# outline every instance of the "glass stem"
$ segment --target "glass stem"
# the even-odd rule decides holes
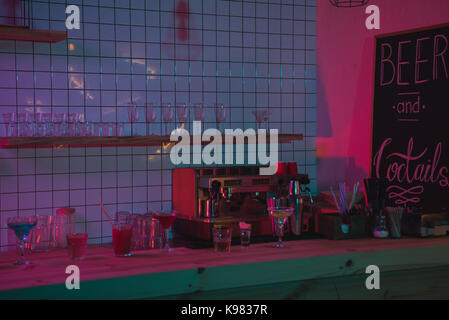
[[[22,264],[25,262],[24,240],[22,239],[20,239],[17,241],[16,252],[17,250],[18,261],[21,265]]]
[[[165,229],[165,241],[164,250],[168,250],[170,249],[169,242],[169,229],[167,229],[169,228]]]

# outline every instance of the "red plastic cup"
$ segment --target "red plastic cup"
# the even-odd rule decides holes
[[[132,224],[115,223],[112,229],[113,242],[114,254],[117,256],[122,257],[131,256],[130,248],[131,250],[132,230]]]
[[[276,175],[287,175],[289,174],[289,170],[287,164],[288,163],[282,162],[278,162],[277,165],[277,170],[275,174]]]
[[[297,175],[298,173],[297,163],[295,162],[289,162],[287,163],[289,174],[292,175]]]
[[[67,234],[67,245],[69,256],[71,259],[78,260],[83,259],[85,255],[87,245],[87,241],[88,237],[87,233],[79,233],[75,234]]]

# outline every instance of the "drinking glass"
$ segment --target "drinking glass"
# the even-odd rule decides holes
[[[139,118],[139,112],[137,106],[138,105],[134,102],[129,102],[128,105],[127,109],[128,113],[128,118],[131,124],[131,136],[135,136],[136,135],[135,126],[135,122],[137,122]]]
[[[53,124],[53,135],[58,137],[65,136],[66,134],[67,114],[63,113],[56,113],[58,114],[53,114],[52,120]]]
[[[158,247],[160,238],[159,220],[155,219],[152,214],[133,214],[132,216],[133,230],[131,250],[152,249]]]
[[[174,113],[170,103],[162,103],[162,117],[165,124],[165,135],[168,135],[167,126],[168,122],[172,121],[174,116]]]
[[[73,260],[82,260],[85,256],[87,246],[88,234],[86,233],[68,233],[67,236],[67,243],[68,253],[69,257]]]
[[[113,224],[112,229],[113,242],[114,254],[119,257],[124,257],[131,256],[131,244],[133,233],[133,225],[131,213],[122,211],[116,213],[116,220]]]
[[[230,227],[226,225],[214,225],[213,230],[214,251],[217,252],[230,252],[231,246],[232,233]]]
[[[56,210],[55,225],[55,246],[59,248],[67,248],[67,234],[74,234],[73,228],[75,225],[75,209],[66,207],[67,208],[60,208]]]
[[[46,252],[53,248],[55,243],[55,216],[49,215],[42,215],[37,217],[37,224],[35,228],[31,230],[30,234],[27,241],[29,249],[33,252]]]
[[[8,218],[7,223],[8,227],[14,231],[17,238],[16,246],[16,250],[18,258],[18,260],[13,264],[17,265],[30,264],[30,262],[26,261],[25,256],[25,242],[30,232],[37,224],[37,218],[34,216],[30,217],[16,217]]]
[[[67,135],[70,136],[76,136],[80,135],[79,124],[81,119],[81,115],[78,113],[69,113],[68,117],[67,118]]]
[[[22,112],[17,114],[18,116],[18,136],[25,137],[27,136],[28,130],[28,113],[24,112]]]
[[[176,110],[177,118],[180,124],[180,128],[184,128],[184,123],[188,121],[189,115],[189,110],[185,103],[179,103],[177,106]]]
[[[156,121],[157,116],[157,112],[156,108],[153,107],[153,103],[146,103],[146,107],[145,111],[146,113],[147,131],[147,135],[151,135],[150,124]]]
[[[284,235],[284,226],[288,219],[288,217],[292,215],[294,211],[294,208],[290,207],[279,207],[277,208],[273,207],[268,210],[270,215],[273,219],[273,222],[276,235],[278,238],[278,242],[273,246],[279,248],[284,248],[288,246],[286,244],[282,242],[282,238]]]
[[[126,134],[125,128],[125,124],[123,123],[117,123],[116,126],[116,132],[117,136],[125,136]]]
[[[250,245],[251,232],[251,228],[240,228],[241,243],[241,247],[245,249],[249,247]]]
[[[26,118],[25,116],[26,125],[25,129],[26,131],[25,135],[29,137],[31,137],[35,136],[36,132],[36,120],[35,122],[36,117],[34,113],[27,113]]]
[[[255,110],[252,112],[255,117],[256,117],[256,121],[258,122],[258,129],[261,129],[261,123],[263,122],[267,122],[271,113],[269,112],[271,111],[263,109],[261,110]]]
[[[220,123],[224,121],[226,118],[226,110],[223,105],[224,104],[218,103],[216,104],[215,105],[215,111],[216,119],[217,129],[220,130]]]
[[[167,252],[171,252],[175,250],[169,247],[169,230],[171,227],[173,223],[176,218],[176,213],[174,212],[157,212],[153,214],[155,218],[158,219],[160,224],[164,230],[164,239],[165,243],[163,248],[162,250]]]
[[[5,136],[9,137],[16,136],[16,112],[11,112],[7,113],[3,113],[2,115],[5,128]]]

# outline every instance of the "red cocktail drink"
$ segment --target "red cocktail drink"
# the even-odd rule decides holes
[[[169,213],[155,213],[153,216],[159,220],[161,226],[163,227],[165,235],[165,244],[163,249],[162,250],[169,252],[173,251],[174,250],[170,248],[169,243],[169,230],[173,223],[176,218],[176,214],[173,212]]]
[[[68,252],[70,257],[75,260],[79,260],[83,258],[84,258],[86,250],[88,237],[87,233],[80,233],[76,234],[67,234],[67,242]]]
[[[173,223],[176,218],[176,216],[174,215],[155,215],[155,216],[159,221],[161,225],[164,229],[170,229]]]
[[[132,234],[132,224],[119,224],[115,223],[112,230],[113,242],[114,252],[116,256],[129,256],[132,254],[130,253]]]

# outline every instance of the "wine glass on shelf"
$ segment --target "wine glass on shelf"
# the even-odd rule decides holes
[[[266,109],[263,109],[259,110],[255,110],[252,112],[255,117],[256,117],[256,121],[258,122],[258,129],[261,129],[261,123],[263,122],[267,122],[271,113],[270,112],[270,111]]]
[[[18,259],[14,264],[19,265],[30,264],[30,262],[26,261],[25,256],[25,242],[30,232],[37,224],[37,217],[33,216],[31,217],[14,217],[8,218],[7,223],[8,228],[12,229],[17,237],[16,248]]]
[[[287,221],[289,216],[293,215],[294,209],[291,207],[273,207],[268,209],[270,215],[273,219],[273,222],[276,236],[278,237],[278,241],[274,246],[274,247],[279,248],[283,248],[287,247],[287,245],[281,241],[284,234],[284,226]]]
[[[169,134],[168,133],[167,130],[167,126],[168,122],[172,121],[174,116],[174,113],[170,103],[162,103],[162,117],[165,124],[165,135]]]
[[[178,103],[177,106],[176,110],[177,118],[180,124],[180,128],[184,128],[184,123],[188,121],[189,115],[189,110],[185,103]]]
[[[216,119],[217,129],[220,130],[220,123],[224,122],[224,121],[226,118],[226,109],[225,109],[223,104],[222,103],[219,103],[215,104],[215,111]]]
[[[202,103],[194,103],[193,106],[194,120],[197,121],[203,121],[205,117],[205,111]]]
[[[154,213],[154,217],[158,219],[161,226],[163,227],[164,231],[164,237],[165,243],[163,248],[162,249],[163,251],[170,252],[174,251],[174,249],[170,248],[169,241],[169,230],[171,227],[173,223],[176,218],[176,214],[173,210],[173,212],[156,212]]]
[[[153,103],[151,103],[147,102],[145,111],[147,126],[147,136],[151,134],[150,125],[151,123],[155,122],[155,121],[157,117],[157,112],[156,108],[153,107]]]
[[[135,128],[135,123],[139,118],[139,114],[136,102],[131,101],[131,102],[128,103],[127,112],[128,110],[128,118],[130,122],[131,126],[131,136],[135,136],[136,135]]]

